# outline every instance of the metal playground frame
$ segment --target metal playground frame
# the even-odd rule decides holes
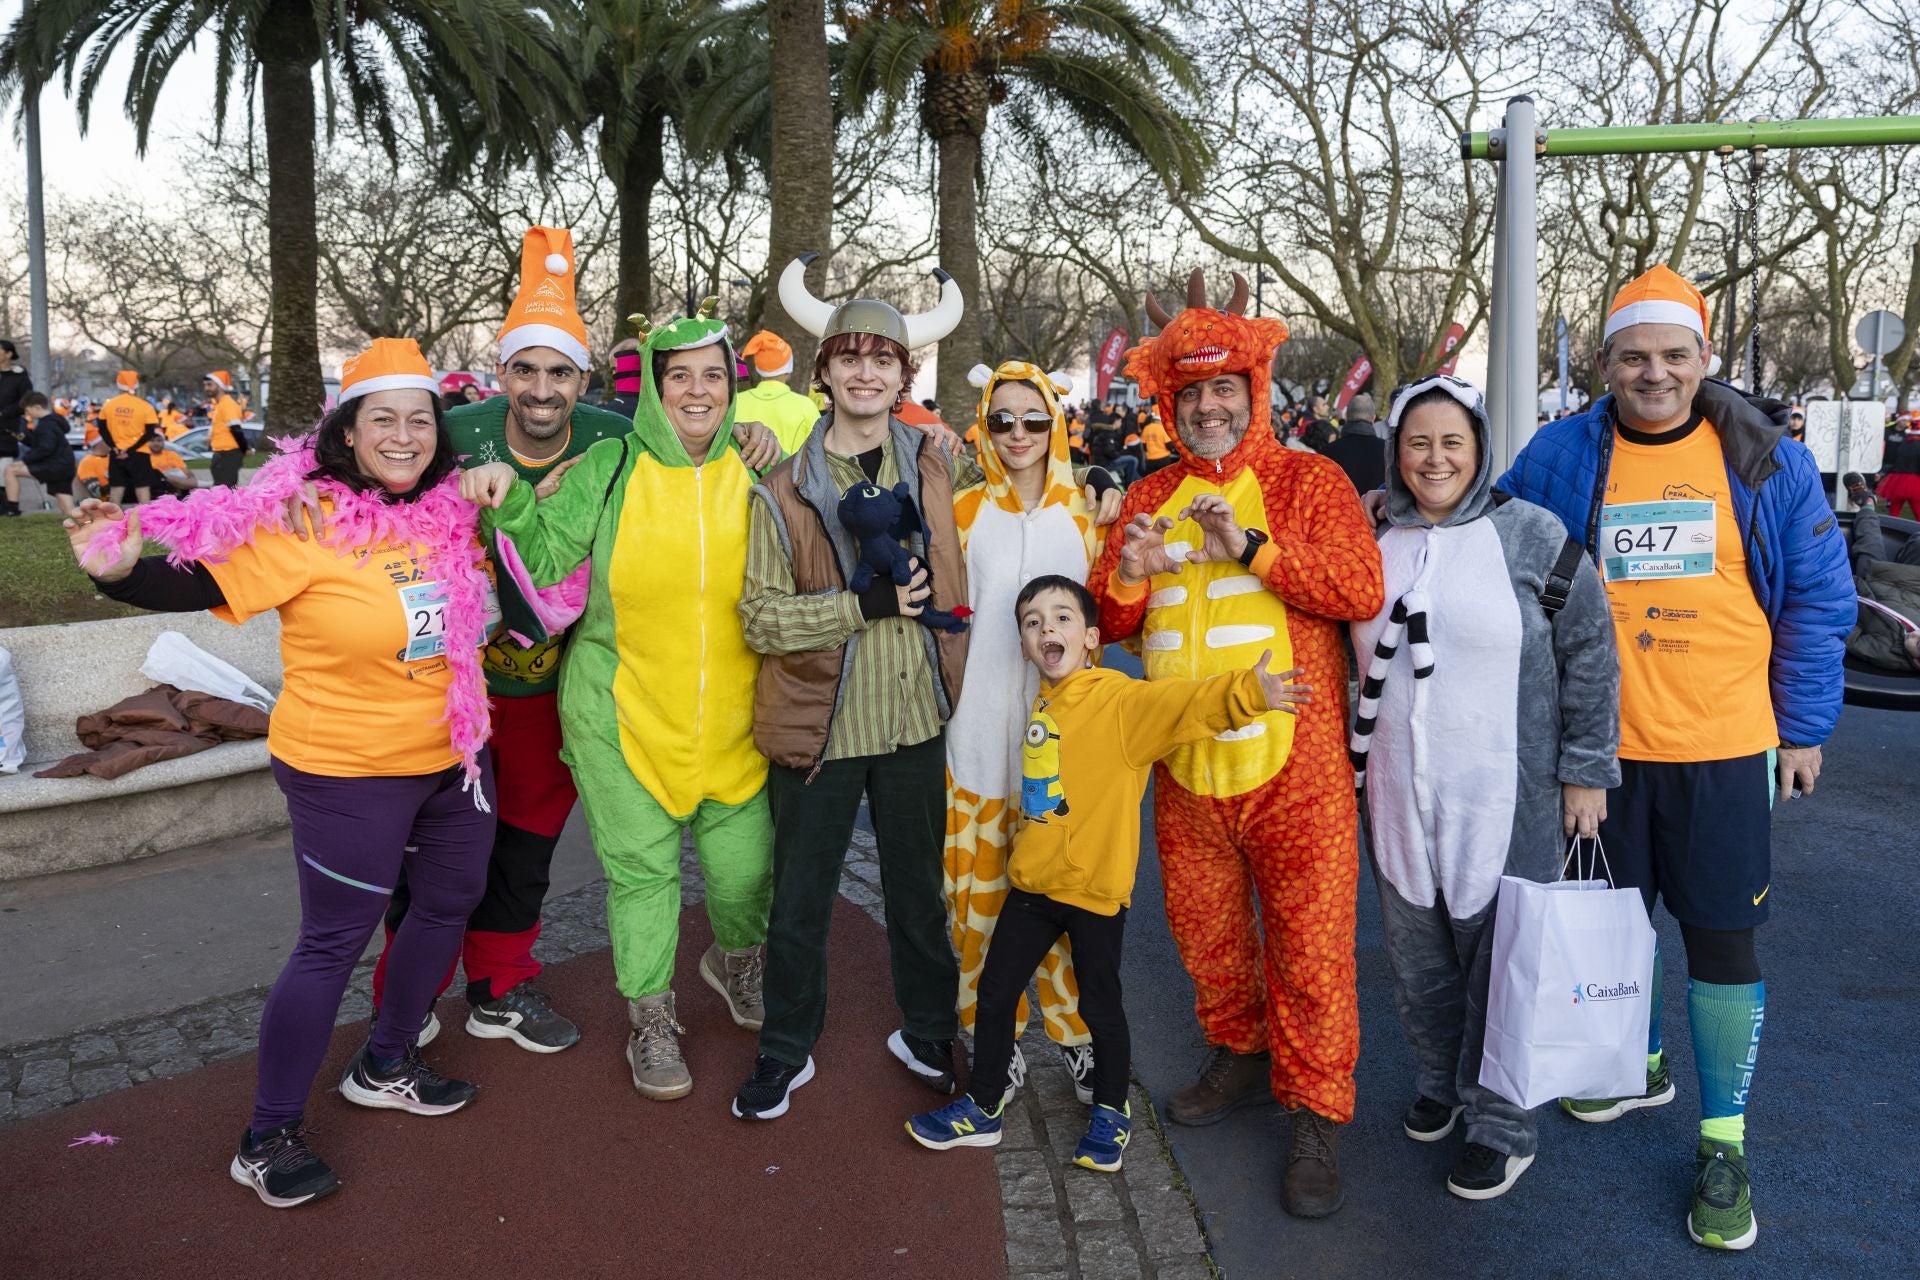
[[[1536,423],[1538,388],[1537,314],[1537,165],[1540,157],[1743,151],[1757,156],[1769,149],[1920,145],[1920,115],[1771,122],[1736,122],[1544,130],[1537,126],[1535,104],[1529,95],[1509,98],[1501,127],[1460,135],[1462,157],[1498,163],[1487,397],[1496,467],[1503,470],[1531,435]],[[1509,147],[1509,138],[1533,138],[1532,147]]]

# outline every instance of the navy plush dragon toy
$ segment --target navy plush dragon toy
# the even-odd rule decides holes
[[[908,485],[900,482],[890,491],[868,481],[850,486],[838,504],[838,517],[843,527],[857,540],[859,556],[849,588],[856,593],[864,591],[880,576],[902,586],[912,580],[913,559],[903,542],[924,529]],[[925,625],[954,633],[965,630],[972,610],[964,606],[950,612],[933,608],[930,597],[917,620]],[[927,583],[931,586],[931,567]]]

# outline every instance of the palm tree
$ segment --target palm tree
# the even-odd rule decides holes
[[[665,175],[667,130],[682,129],[690,103],[720,76],[754,75],[752,67],[763,56],[764,40],[758,37],[759,13],[756,7],[731,7],[723,0],[586,0],[569,14],[570,39],[584,92],[580,112],[571,123],[578,134],[595,133],[601,167],[615,189],[620,223],[615,308],[616,317],[649,310],[652,301],[651,210],[653,194]]]
[[[1199,80],[1187,53],[1165,26],[1136,12],[1127,0],[841,0],[840,20],[849,34],[840,78],[844,109],[852,116],[878,100],[886,123],[916,93],[921,129],[936,148],[939,258],[968,299],[967,317],[941,345],[937,397],[947,412],[972,400],[966,374],[982,355],[980,271],[976,216],[982,140],[992,108],[1005,102],[1020,113],[1021,133],[1032,140],[1044,136],[1043,114],[1052,112],[1140,160],[1169,183],[1189,191],[1197,186],[1210,152],[1193,125],[1174,109],[1170,93],[1197,94]]]
[[[549,115],[549,103],[578,101],[578,90],[554,43],[553,0],[357,0],[351,5],[328,0],[28,0],[19,19],[0,42],[0,105],[15,91],[35,90],[61,73],[63,90],[75,101],[83,131],[104,71],[115,52],[130,47],[133,61],[123,108],[136,127],[136,147],[144,153],[161,91],[183,54],[204,36],[214,49],[213,110],[220,123],[237,83],[250,116],[258,94],[269,171],[268,226],[271,265],[272,375],[268,431],[293,434],[310,426],[323,401],[318,349],[315,148],[321,122],[330,136],[342,116],[394,153],[391,103],[404,95],[429,125],[469,114],[502,131],[532,128]]]

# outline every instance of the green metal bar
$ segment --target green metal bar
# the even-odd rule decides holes
[[[1920,144],[1920,115],[1812,120],[1554,129],[1544,131],[1544,156],[1610,155],[1710,151],[1729,146],[1741,150],[1761,145],[1770,148],[1857,147]],[[1502,152],[1491,131],[1479,131],[1460,135],[1461,154],[1468,159],[1502,159]]]

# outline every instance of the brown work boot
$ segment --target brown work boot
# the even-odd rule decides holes
[[[1273,1101],[1270,1085],[1271,1062],[1268,1051],[1242,1055],[1223,1045],[1211,1045],[1207,1059],[1196,1082],[1173,1095],[1165,1109],[1167,1120],[1187,1126],[1198,1126],[1216,1123],[1238,1108]]]
[[[1319,1218],[1329,1216],[1341,1208],[1344,1201],[1338,1163],[1339,1124],[1309,1109],[1301,1108],[1293,1112],[1290,1149],[1283,1185],[1283,1206],[1290,1215],[1303,1218]]]

